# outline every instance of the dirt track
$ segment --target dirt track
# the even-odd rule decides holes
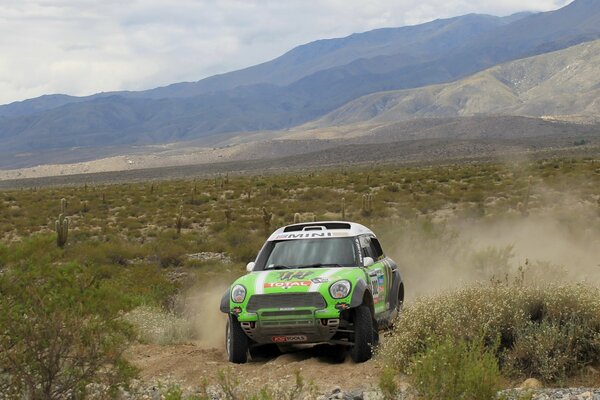
[[[348,358],[341,364],[323,356],[318,348],[283,354],[274,358],[258,361],[250,361],[246,364],[238,365],[229,363],[223,350],[215,348],[203,348],[200,344],[191,343],[165,346],[155,345],[136,345],[129,350],[128,359],[141,370],[139,375],[143,381],[150,382],[170,379],[187,386],[199,386],[205,377],[211,383],[216,382],[217,371],[230,369],[243,380],[258,388],[268,383],[287,381],[293,386],[295,371],[300,371],[306,383],[311,381],[321,389],[327,389],[340,385],[345,391],[377,384],[380,365],[372,360],[362,364],[355,364]]]

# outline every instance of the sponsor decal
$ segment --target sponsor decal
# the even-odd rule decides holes
[[[312,274],[312,272],[298,271],[290,271],[286,272],[283,272],[279,274],[279,279],[283,281],[291,280],[296,279],[301,280],[306,278]]]
[[[296,239],[320,238],[332,237],[337,236],[330,232],[298,232],[300,233],[295,233],[281,234],[277,235],[275,239],[277,240]]]
[[[378,297],[379,296],[379,292],[378,277],[377,275],[373,276],[370,276],[370,280],[372,292],[374,297]]]
[[[317,277],[310,280],[315,284],[318,284],[330,282],[328,278],[321,277]]]
[[[281,311],[293,311],[297,308],[293,307],[282,307],[278,309]]]
[[[273,336],[272,338],[272,342],[277,343],[299,342],[303,342],[307,341],[307,337],[303,335],[291,335],[287,336]]]
[[[277,288],[288,289],[294,287],[304,287],[311,286],[312,282],[313,281],[288,281],[284,282],[278,282],[266,283],[264,284],[264,288]]]

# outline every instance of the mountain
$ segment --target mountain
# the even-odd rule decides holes
[[[221,133],[282,129],[302,124],[320,117],[359,97],[376,92],[419,87],[456,80],[499,63],[563,48],[600,37],[600,2],[595,0],[577,0],[563,8],[552,12],[501,18],[478,15],[469,15],[412,27],[373,31],[340,39],[315,42],[298,48],[271,62],[247,69],[206,79],[196,83],[184,83],[144,92],[115,92],[74,99],[57,107],[53,105],[46,106],[38,100],[27,114],[27,104],[5,106],[0,109],[0,145],[7,151],[28,151],[32,149],[121,144],[144,144],[188,140]],[[55,100],[69,101],[63,97]]]
[[[456,82],[415,89],[378,93],[362,97],[347,104],[310,125],[317,127],[331,126],[364,122],[379,123],[420,118],[430,118],[485,115],[564,116],[575,115],[596,117],[600,112],[600,39],[555,52],[515,61],[497,66]]]
[[[299,46],[271,61],[237,71],[213,76],[197,82],[185,82],[138,92],[109,92],[83,97],[60,95],[45,95],[37,98],[0,106],[0,116],[21,116],[55,108],[70,103],[94,100],[101,97],[119,96],[127,98],[139,98],[156,99],[198,96],[202,94],[233,89],[240,86],[267,84],[285,86],[316,72],[344,65],[360,59],[371,58],[384,55],[405,54],[408,62],[417,58],[422,61],[434,58],[441,51],[460,46],[464,42],[482,33],[530,15],[525,12],[506,17],[472,14],[454,18],[437,20],[419,25],[396,28],[386,28],[355,34],[342,38],[320,40]]]

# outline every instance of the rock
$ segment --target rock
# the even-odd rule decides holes
[[[534,378],[528,378],[519,386],[518,387],[522,389],[538,389],[543,387],[543,384],[538,380]]]
[[[361,390],[355,390],[351,392],[345,397],[349,400],[363,400],[363,394]]]
[[[382,400],[383,398],[382,394],[380,392],[376,391],[365,391],[363,394],[363,399],[366,400]]]

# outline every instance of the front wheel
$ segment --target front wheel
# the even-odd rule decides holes
[[[226,348],[229,361],[235,363],[241,364],[247,362],[248,346],[249,348],[248,339],[236,317],[230,314],[226,327]]]
[[[362,305],[354,309],[354,344],[350,352],[352,360],[357,363],[361,363],[369,360],[372,356],[372,347],[374,343],[374,329],[372,316],[369,307],[365,305]]]

